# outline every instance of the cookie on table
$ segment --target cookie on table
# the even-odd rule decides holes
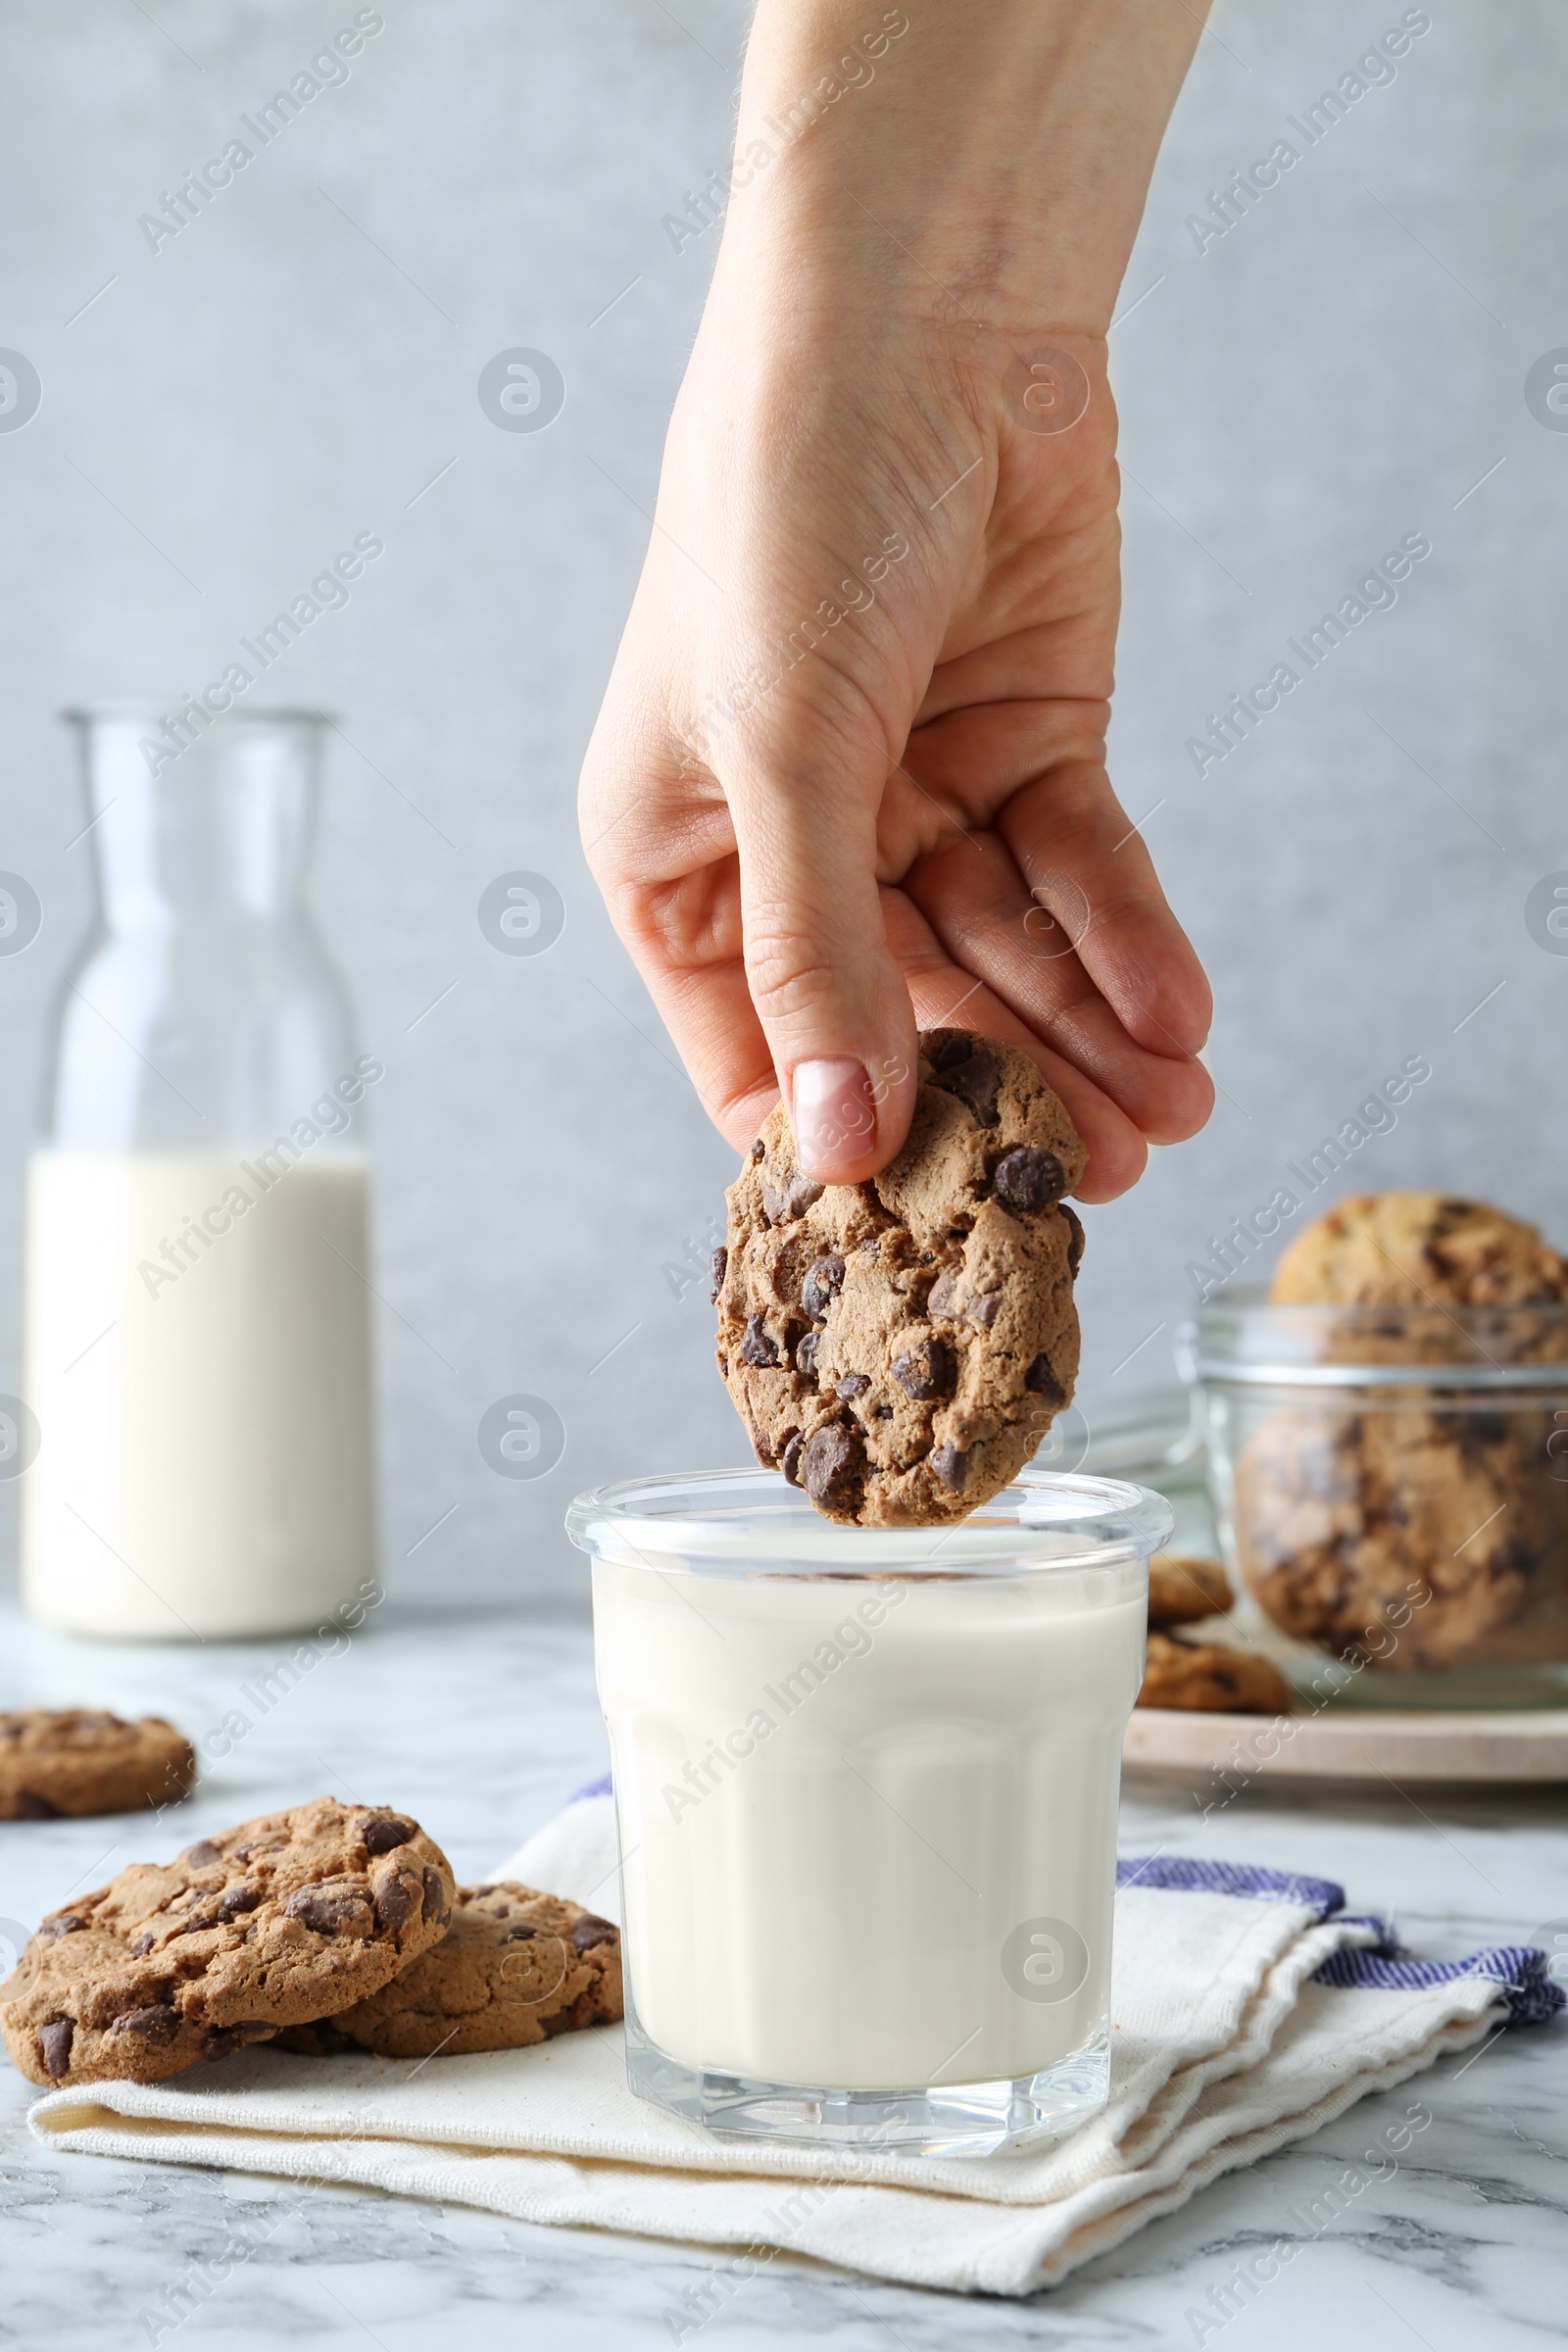
[[[1545,1242],[1537,1228],[1489,1204],[1429,1191],[1394,1190],[1380,1194],[1348,1197],[1298,1233],[1278,1260],[1268,1288],[1269,1300],[1281,1303],[1320,1302],[1380,1305],[1519,1305],[1568,1302],[1568,1262]]]
[[[1062,1198],[1079,1182],[1088,1155],[1062,1104],[1024,1052],[967,1031],[943,1029],[921,1035],[916,1106],[906,1146],[882,1173],[860,1185],[818,1185],[800,1174],[783,1104],[770,1114],[727,1199],[727,1242],[713,1258],[717,1364],[760,1460],[803,1489],[824,1517],[862,1525],[936,1524],[961,1518],[1014,1479],[1073,1392],[1080,1345],[1073,1292],[1083,1230]]]
[[[1194,1642],[1153,1630],[1148,1637],[1145,1678],[1136,1705],[1145,1708],[1282,1714],[1290,1711],[1291,1695],[1288,1685],[1270,1659],[1258,1652]]]
[[[172,1801],[187,1794],[196,1778],[196,1758],[189,1740],[163,1718],[145,1717],[130,1723],[105,1710],[0,1710],[0,1820],[83,1816],[127,1811],[145,1804]]]
[[[529,2046],[566,2032],[620,2018],[623,2013],[619,1934],[614,1926],[572,1902],[511,1882],[458,1887],[449,1935],[374,1995],[328,2019],[283,2032],[277,2045],[308,2056],[366,2051],[392,2058],[425,2058]]]
[[[1234,1605],[1234,1594],[1224,1568],[1218,1561],[1200,1556],[1159,1553],[1150,1558],[1148,1623],[1155,1628],[1197,1621],[1213,1615],[1227,1613]]]
[[[454,1891],[453,1872],[439,1848],[406,1816],[323,1797],[198,1840],[170,1865],[137,1865],[46,1918],[0,1992],[0,2030],[13,2062],[26,2078],[45,2086],[120,2079],[152,2082],[293,2025],[336,2011],[373,1992],[446,1934]]]

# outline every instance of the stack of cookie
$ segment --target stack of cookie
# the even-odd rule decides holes
[[[1471,1364],[1557,1362],[1568,1352],[1568,1264],[1532,1226],[1491,1205],[1424,1191],[1350,1197],[1301,1231],[1280,1258],[1267,1296],[1273,1304],[1348,1309],[1325,1320],[1324,1350],[1341,1364],[1454,1363],[1454,1385],[1329,1391],[1273,1408],[1250,1436],[1237,1463],[1233,1523],[1242,1572],[1262,1608],[1285,1632],[1347,1659],[1399,1671],[1568,1656],[1568,1497],[1552,1402],[1477,1394],[1465,1384]]]
[[[1160,1553],[1150,1562],[1149,1627],[1145,1680],[1136,1704],[1145,1708],[1281,1714],[1289,1711],[1292,1696],[1283,1676],[1264,1654],[1177,1633],[1171,1630],[1229,1612],[1235,1599],[1223,1567],[1215,1560]]]
[[[407,1815],[320,1798],[196,1841],[170,1865],[138,1865],[46,1917],[0,1994],[0,2030],[13,2062],[25,2077],[46,2087],[116,2079],[155,2082],[251,2043],[270,2040],[308,2056],[355,2048],[402,2058],[519,2047],[621,2014],[619,1935],[612,1924],[563,1899],[513,1884],[458,1886],[442,1850]]]

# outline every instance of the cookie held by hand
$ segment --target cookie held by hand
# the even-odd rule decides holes
[[[889,1166],[864,1184],[820,1186],[800,1174],[783,1105],[771,1112],[728,1199],[727,1242],[713,1259],[718,1366],[760,1460],[803,1489],[824,1517],[862,1525],[939,1524],[964,1517],[1015,1478],[1072,1394],[1080,1346],[1073,1292],[1083,1231],[1063,1198],[1079,1182],[1088,1156],[1062,1104],[1021,1050],[963,1030],[922,1034],[916,1105],[906,1145]]]
[[[279,2034],[277,2046],[309,2056],[360,2050],[396,2058],[419,2058],[522,2047],[623,2015],[619,1934],[612,1924],[571,1902],[514,1883],[504,1882],[458,1887],[449,1934],[379,1991],[343,2013]]]
[[[108,1711],[24,1709],[0,1713],[0,1820],[74,1817],[128,1811],[145,1804],[175,1801],[187,1794],[196,1778],[196,1758],[188,1740],[164,1719],[149,1716],[130,1723]]]
[[[453,1873],[441,1850],[406,1816],[323,1797],[197,1841],[169,1866],[137,1865],[45,1919],[0,1992],[0,2030],[18,2071],[44,2086],[121,2079],[152,2082],[370,1995],[446,1933],[454,1891]]]

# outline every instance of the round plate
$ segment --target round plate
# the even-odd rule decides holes
[[[1242,1714],[1146,1708],[1133,1711],[1125,1740],[1122,1760],[1128,1770],[1223,1773],[1237,1781],[1256,1778],[1469,1782],[1568,1782],[1568,1709],[1415,1714],[1358,1708],[1275,1718]]]

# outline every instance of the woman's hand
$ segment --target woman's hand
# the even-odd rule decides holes
[[[1196,1054],[1209,1023],[1208,989],[1103,767],[1119,592],[1115,426],[1102,335],[1160,127],[1189,45],[1134,122],[1126,77],[1151,73],[1119,57],[1128,0],[1032,0],[1015,25],[1009,0],[951,12],[863,87],[850,83],[789,146],[767,136],[814,62],[808,0],[766,22],[765,0],[748,67],[737,156],[779,146],[732,204],[713,287],[672,422],[648,560],[583,776],[582,834],[597,880],[713,1119],[740,1147],[783,1092],[804,1168],[819,1178],[855,1182],[882,1166],[902,1143],[914,1099],[915,1030],[955,1020],[1027,1048],[1069,1108],[1090,1152],[1081,1198],[1110,1199],[1141,1173],[1148,1142],[1179,1141],[1206,1118],[1213,1093]],[[1070,143],[1096,158],[1096,104],[1117,124],[1132,167],[1099,187]],[[1055,216],[1065,257],[1052,265],[1037,213]],[[1094,217],[1071,236],[1059,217],[1074,196]]]

